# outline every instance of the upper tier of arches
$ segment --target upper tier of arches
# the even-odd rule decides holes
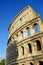
[[[9,36],[10,38],[11,34],[23,25],[36,17],[37,15],[34,11],[30,6],[28,6],[24,8],[14,19],[13,21],[12,19],[12,22],[9,27],[8,32],[9,30]]]

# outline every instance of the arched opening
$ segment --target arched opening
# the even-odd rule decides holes
[[[21,46],[22,50],[22,55],[24,55],[24,48],[25,47]]]
[[[18,34],[15,36],[18,37]]]
[[[23,40],[24,38],[24,33],[25,32],[21,31],[22,37]]]
[[[31,28],[27,27],[27,33],[29,37],[30,35],[30,29]]]
[[[43,65],[43,62],[41,61],[39,61],[39,65]]]
[[[33,65],[32,61],[31,63],[30,61],[30,65]]]
[[[32,49],[31,44],[28,43],[29,53],[32,53]]]
[[[40,51],[41,49],[41,42],[38,40],[36,40],[37,46],[37,51]]]
[[[34,27],[35,32],[38,32],[39,30],[38,24],[36,23],[35,22]]]
[[[22,65],[24,65],[23,63]]]

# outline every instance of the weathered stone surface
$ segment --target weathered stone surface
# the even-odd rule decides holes
[[[10,25],[8,31],[9,32],[8,37],[8,45],[6,53],[6,65],[43,65],[43,22],[41,20],[40,15],[35,13],[33,9],[29,6],[28,6],[24,8],[15,18]],[[36,30],[35,28],[36,26]]]

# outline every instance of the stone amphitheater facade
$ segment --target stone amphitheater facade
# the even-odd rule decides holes
[[[8,41],[7,46],[8,44],[7,48],[6,55],[6,65],[43,65],[43,21],[42,23],[40,15],[35,13],[35,11],[29,6],[27,6],[19,13],[18,14],[12,21],[12,22],[9,27],[8,32],[9,32],[8,35]]]

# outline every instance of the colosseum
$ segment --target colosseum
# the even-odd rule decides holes
[[[18,12],[18,14],[12,21],[9,27],[8,32],[8,40],[6,54],[6,65],[43,65],[43,22],[41,20],[40,14],[36,14],[36,13],[30,6],[26,6],[24,9],[23,8],[19,14]]]

